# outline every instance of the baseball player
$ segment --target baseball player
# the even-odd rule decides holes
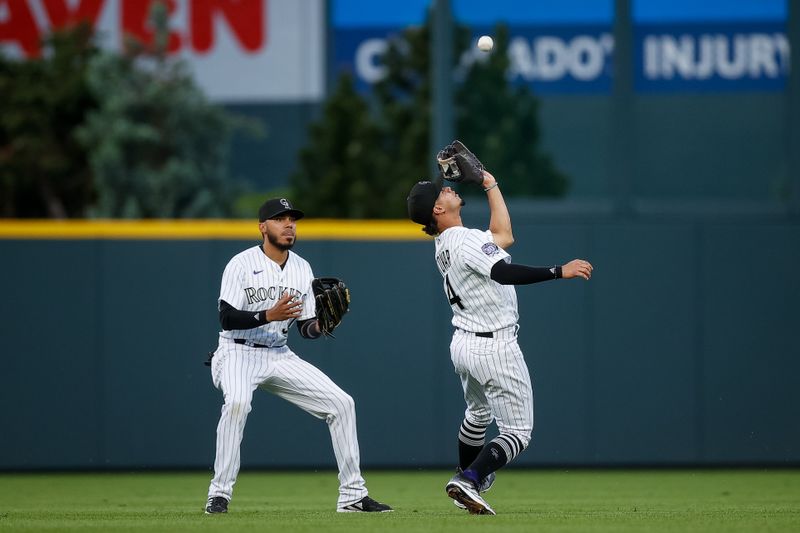
[[[487,195],[490,211],[489,230],[465,229],[460,214],[464,202],[453,189],[424,180],[414,185],[407,200],[409,217],[423,226],[426,233],[435,237],[435,262],[442,276],[445,295],[452,307],[454,332],[450,348],[453,365],[462,382],[466,409],[458,434],[459,466],[454,477],[446,484],[446,491],[457,506],[466,509],[472,514],[496,514],[480,494],[491,488],[497,470],[509,463],[528,446],[533,428],[533,393],[528,369],[517,341],[518,323],[517,297],[514,286],[540,282],[552,279],[581,277],[587,280],[591,277],[593,267],[587,261],[576,259],[562,266],[536,267],[514,264],[506,250],[514,243],[509,213],[496,180],[475,158],[472,180],[481,184]],[[485,445],[486,429],[494,419],[500,434]],[[468,168],[468,162],[463,157],[450,162]]]
[[[327,332],[317,319],[317,311],[312,282],[314,278],[310,264],[291,250],[296,240],[296,222],[304,216],[284,198],[267,200],[259,209],[259,228],[264,242],[233,256],[224,270],[218,304],[221,328],[219,344],[210,361],[212,382],[223,393],[224,401],[217,429],[216,457],[205,510],[207,514],[226,513],[240,466],[240,446],[254,391],[259,388],[285,399],[328,424],[339,472],[338,512],[386,512],[392,508],[370,498],[361,474],[354,401],[324,373],[299,357],[287,345],[287,336],[293,322],[303,337],[314,339]]]

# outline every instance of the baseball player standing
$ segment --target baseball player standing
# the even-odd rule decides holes
[[[453,311],[452,323],[455,329],[450,347],[452,363],[462,383],[466,405],[465,415],[458,434],[459,469],[446,486],[446,491],[456,505],[474,514],[496,514],[480,494],[491,487],[497,470],[509,463],[528,446],[533,428],[533,393],[528,369],[517,341],[518,323],[517,299],[514,285],[530,284],[552,279],[581,277],[587,280],[591,277],[593,267],[587,261],[576,259],[562,266],[533,267],[511,263],[510,256],[506,251],[514,242],[509,214],[496,180],[476,159],[474,182],[479,181],[487,195],[490,211],[490,222],[488,231],[464,228],[460,214],[463,201],[454,190],[426,181],[416,183],[408,198],[409,218],[423,226],[426,233],[435,237],[435,261],[443,279],[443,288]],[[500,434],[485,445],[485,430],[494,419]],[[459,174],[469,174],[469,168],[464,168]],[[456,160],[463,168],[464,158]]]
[[[259,388],[285,399],[328,424],[339,472],[340,487],[337,512],[386,512],[392,508],[370,498],[361,474],[354,401],[324,373],[299,357],[286,345],[290,326],[295,322],[302,337],[314,339],[321,336],[312,284],[314,277],[309,263],[291,250],[296,240],[296,222],[305,215],[284,198],[267,200],[259,209],[259,228],[264,242],[233,256],[224,270],[218,304],[221,327],[218,346],[210,362],[213,385],[222,391],[224,399],[217,430],[214,476],[210,484],[205,513],[226,513],[240,466],[240,446],[254,391]]]

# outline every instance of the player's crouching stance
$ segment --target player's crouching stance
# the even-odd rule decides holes
[[[489,229],[485,231],[464,228],[460,215],[463,200],[449,187],[441,187],[429,181],[419,182],[413,187],[407,200],[409,217],[423,226],[426,233],[435,237],[435,260],[443,279],[443,288],[452,308],[454,332],[450,348],[452,361],[462,383],[466,405],[465,416],[458,433],[459,466],[454,477],[446,484],[446,491],[457,506],[475,514],[496,514],[480,494],[492,487],[496,471],[513,460],[528,446],[533,428],[533,393],[529,372],[517,341],[518,323],[517,299],[514,285],[530,284],[557,278],[591,277],[592,265],[585,261],[576,259],[562,266],[535,267],[513,264],[506,250],[513,244],[510,216],[495,178],[485,170],[479,160],[459,142],[455,141],[439,153],[437,159],[443,178],[456,182],[470,182],[480,185],[487,194],[490,211]],[[500,434],[485,446],[486,429],[494,419]]]
[[[337,512],[387,512],[392,508],[370,498],[361,474],[354,401],[324,373],[299,357],[287,345],[288,332],[294,322],[303,337],[312,339],[333,332],[349,308],[349,292],[343,282],[332,278],[315,278],[309,263],[290,250],[296,241],[296,221],[305,216],[285,199],[270,199],[259,208],[259,228],[264,242],[233,256],[223,272],[219,302],[219,315],[222,328],[217,349],[209,362],[214,386],[222,391],[224,399],[217,430],[214,476],[210,484],[205,512],[209,514],[226,513],[240,466],[240,446],[254,390],[260,388],[287,400],[312,415],[327,422],[338,467],[340,485]]]

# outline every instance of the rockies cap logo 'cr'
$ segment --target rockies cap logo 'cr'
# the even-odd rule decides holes
[[[290,209],[291,207],[287,199],[280,199],[280,202],[285,208]]]

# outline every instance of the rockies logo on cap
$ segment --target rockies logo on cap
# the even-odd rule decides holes
[[[298,220],[304,217],[304,213],[303,212],[292,207],[291,203],[285,198],[274,198],[266,201],[259,209],[258,214],[260,223],[269,219],[277,217],[281,215],[288,214]]]

